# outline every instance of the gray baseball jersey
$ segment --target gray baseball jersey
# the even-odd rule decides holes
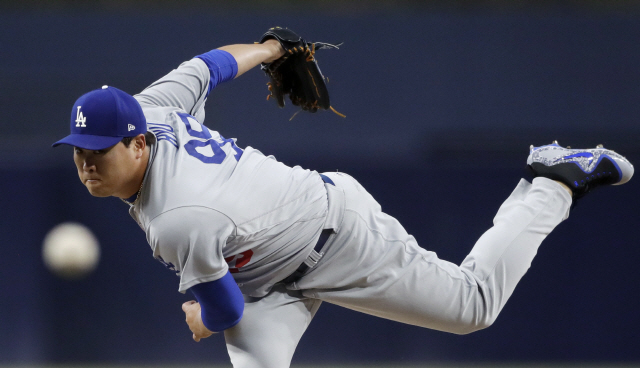
[[[207,65],[198,58],[188,61],[135,96],[141,105],[150,131],[155,132],[158,142],[151,146],[150,160],[138,201],[130,208],[130,214],[146,233],[155,258],[174,271],[180,278],[179,291],[183,292],[194,285],[219,279],[229,270],[245,295],[260,296],[268,292],[272,285],[288,276],[305,260],[313,247],[308,246],[321,232],[327,211],[327,195],[321,178],[318,173],[297,167],[291,168],[252,148],[240,149],[234,139],[227,139],[203,125],[205,97],[209,88],[210,77]]]

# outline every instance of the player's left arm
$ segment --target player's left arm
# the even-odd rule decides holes
[[[192,337],[194,341],[199,342],[201,339],[209,337],[217,332],[210,331],[204,324],[202,319],[201,308],[200,304],[193,300],[185,302],[182,306],[182,309],[186,316],[186,322],[189,328],[193,334]]]
[[[186,315],[186,321],[190,329],[193,333],[193,339],[198,343],[200,339],[209,337],[214,333],[221,332],[236,325],[242,318],[244,307],[244,300],[242,295],[230,272],[227,272],[227,274],[218,280],[202,283],[192,286],[189,290],[193,293],[198,302],[192,300],[184,303],[182,308]]]
[[[157,216],[150,222],[146,231],[149,243],[154,251],[154,257],[180,277],[179,292],[190,290],[199,302],[187,302],[181,307],[186,314],[186,320],[196,341],[209,336],[214,332],[220,332],[234,326],[241,320],[244,307],[244,300],[241,292],[230,272],[222,252],[227,240],[235,231],[235,224],[229,217],[216,210],[200,206],[184,206],[168,210]]]

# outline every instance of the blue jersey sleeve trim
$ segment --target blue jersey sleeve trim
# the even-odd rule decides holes
[[[244,308],[244,299],[235,281],[228,271],[223,277],[217,280],[198,284],[190,288],[200,305],[202,321],[206,328],[213,332],[220,332],[232,327],[239,323],[242,317]]]
[[[210,73],[210,81],[207,92],[207,97],[212,89],[216,87],[219,84],[226,81],[234,79],[238,71],[238,66],[234,57],[229,53],[222,50],[215,49],[195,57],[204,61],[208,68]]]

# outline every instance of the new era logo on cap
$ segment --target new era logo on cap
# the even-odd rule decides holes
[[[61,144],[66,144],[90,150],[101,150],[115,145],[125,137],[131,137],[146,133],[146,120],[139,103],[130,95],[114,87],[104,86],[102,88],[90,92],[80,97],[75,103],[72,112],[70,130],[70,135],[55,143],[54,147]]]

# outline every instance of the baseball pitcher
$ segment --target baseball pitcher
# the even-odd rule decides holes
[[[285,96],[303,111],[333,110],[316,58],[317,50],[338,46],[304,40],[290,30],[276,27],[266,31],[259,43],[225,46],[194,57],[134,96],[108,85],[81,96],[72,107],[70,134],[53,145],[71,145],[79,178],[93,196],[117,196],[129,205],[129,213],[146,234],[154,258],[178,276],[180,292],[191,292],[197,299],[181,305],[195,341],[223,332],[233,367],[288,367],[300,338],[323,301],[395,321],[458,334],[466,334],[492,325],[530,265],[541,243],[556,226],[568,217],[572,202],[599,186],[623,184],[633,176],[633,166],[624,157],[600,146],[593,149],[570,149],[554,144],[531,148],[527,163],[535,177],[531,183],[522,179],[497,212],[493,226],[482,235],[460,266],[437,258],[436,254],[420,247],[397,220],[383,212],[377,202],[352,176],[337,172],[320,174],[297,166],[289,167],[251,147],[240,147],[235,141],[204,125],[206,97],[218,84],[233,80],[259,64],[269,77],[269,91],[280,107],[285,105]]]

